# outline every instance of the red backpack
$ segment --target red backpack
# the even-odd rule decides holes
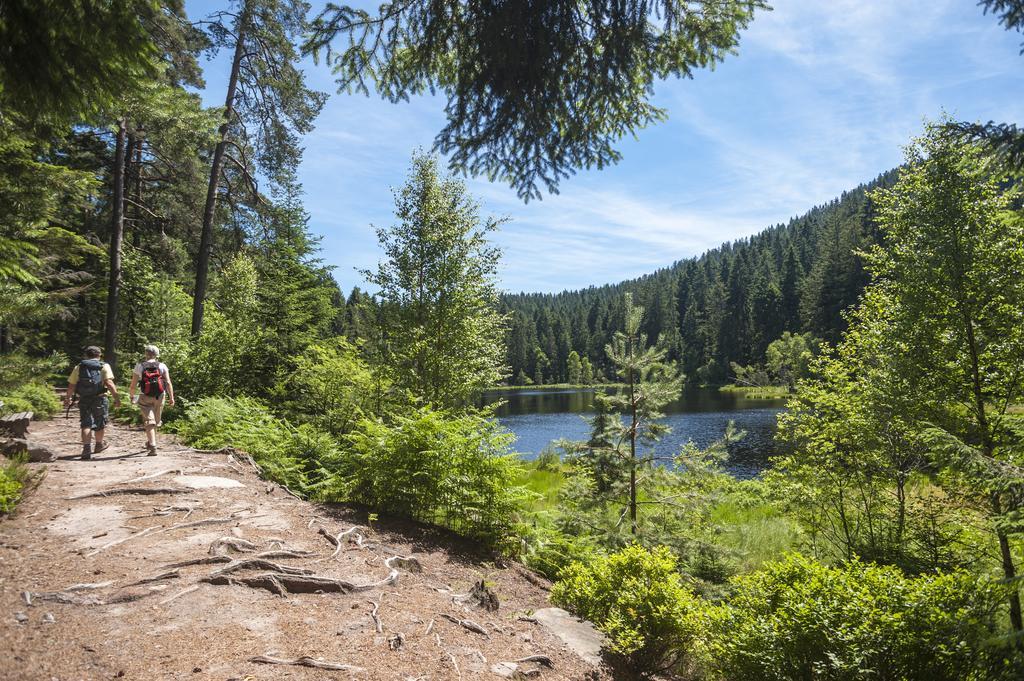
[[[141,376],[141,389],[142,393],[150,397],[159,397],[164,394],[166,387],[164,383],[163,375],[158,364],[156,365],[148,364],[150,365],[143,365]]]

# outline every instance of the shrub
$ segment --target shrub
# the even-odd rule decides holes
[[[340,435],[349,432],[354,424],[377,406],[374,398],[388,387],[380,384],[365,361],[360,358],[356,347],[340,337],[311,346],[295,359],[296,368],[276,390],[284,399],[285,409],[297,418],[304,418],[332,433]]]
[[[265,476],[299,493],[320,496],[329,483],[330,469],[336,467],[339,454],[334,440],[311,426],[294,428],[285,421],[274,416],[266,406],[250,398],[205,398],[187,407],[186,418],[175,424],[177,431],[184,441],[193,446],[209,450],[229,446],[248,452],[262,469]]]
[[[60,401],[52,387],[41,382],[28,382],[10,391],[0,399],[4,404],[3,410],[4,414],[22,411],[33,411],[36,418],[50,418],[61,409]]]
[[[642,677],[679,669],[696,658],[693,648],[698,644],[697,634],[701,631],[699,599],[683,585],[672,552],[664,546],[649,550],[634,544],[612,555],[595,559],[588,564],[576,562],[563,570],[551,593],[551,600],[593,623],[608,636],[607,651],[627,669]]]
[[[377,509],[446,527],[463,534],[496,543],[508,538],[512,533],[518,500],[526,494],[515,482],[520,472],[517,458],[507,453],[513,437],[500,428],[495,421],[473,414],[454,416],[422,406],[407,416],[396,416],[391,424],[364,418],[347,437],[353,456],[344,469],[350,499]]]
[[[0,463],[0,514],[12,513],[21,497],[23,486],[29,475],[28,470],[20,460],[16,459]]]
[[[999,587],[965,572],[910,578],[894,568],[853,562],[841,567],[828,567],[803,556],[791,555],[761,571],[734,579],[734,594],[727,604],[711,609],[712,629],[709,658],[714,678],[780,680],[810,678],[840,681],[868,678],[933,681],[994,679],[1009,671],[1009,661],[990,645],[997,631],[995,612],[1004,595]]]

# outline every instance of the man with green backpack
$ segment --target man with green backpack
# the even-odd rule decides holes
[[[80,420],[82,443],[81,460],[90,460],[92,453],[100,453],[109,447],[109,443],[104,441],[104,432],[108,417],[108,402],[106,394],[108,389],[113,396],[115,408],[121,404],[111,367],[99,359],[102,353],[100,347],[90,346],[85,349],[83,361],[75,367],[69,378],[65,404],[69,406],[75,394],[79,397]],[[95,435],[95,447],[91,444]]]

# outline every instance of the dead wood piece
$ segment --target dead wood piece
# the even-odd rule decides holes
[[[65,500],[78,500],[95,497],[105,497],[113,495],[155,495],[184,493],[192,491],[186,488],[154,487],[124,487],[97,491],[65,498]]]
[[[489,637],[488,633],[482,626],[471,620],[467,619],[460,619],[445,613],[438,613],[443,617],[448,620],[465,628],[470,631]]]
[[[209,555],[219,555],[225,553],[229,548],[239,552],[253,552],[257,550],[257,545],[244,539],[233,537],[221,537],[210,544],[209,551]]]
[[[216,555],[214,556],[209,556],[188,560],[166,565],[163,567],[168,568],[179,568],[200,565],[224,563],[229,563],[233,561],[231,557],[224,555]]]
[[[393,635],[387,639],[388,646],[391,651],[397,651],[403,646],[405,641],[405,637],[403,633],[398,632]]]
[[[551,585],[533,572],[525,568],[520,567],[519,571],[522,576],[530,583],[545,591],[550,591]]]
[[[485,581],[481,579],[476,582],[468,594],[455,596],[452,600],[458,603],[464,603],[468,602],[489,612],[496,612],[499,608],[499,602],[496,594],[486,585]]]
[[[21,595],[23,599],[27,606],[33,606],[32,597],[31,592],[27,591],[23,591]]]
[[[250,657],[249,662],[264,664],[302,666],[328,670],[353,672],[357,673],[366,671],[365,669],[357,666],[343,663],[330,662],[308,656],[304,656],[293,659],[278,658],[267,655]]]
[[[532,655],[513,661],[518,664],[527,663],[536,663],[549,668],[553,668],[553,663],[550,657],[543,655]]]
[[[534,617],[525,615],[521,615],[517,617],[517,621],[528,622],[526,623],[537,624],[539,621]]]
[[[425,636],[429,636],[433,629],[435,623],[435,619],[431,619],[427,626],[423,635]]]
[[[162,526],[154,526],[145,529],[123,538],[109,542],[94,550],[84,554],[85,557],[91,557],[107,549],[112,547],[161,529]]]
[[[243,570],[264,570],[276,573],[295,575],[313,575],[312,571],[307,569],[290,566],[272,562],[268,560],[256,558],[235,561],[220,569],[210,574],[210,577],[215,577]]]

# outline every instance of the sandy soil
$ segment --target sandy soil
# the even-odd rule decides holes
[[[383,519],[362,530],[363,546],[345,540],[338,555],[321,530],[335,536],[354,525],[367,526],[365,513],[344,507],[311,504],[294,498],[281,487],[260,479],[253,468],[235,455],[195,451],[164,437],[158,457],[145,457],[142,431],[114,426],[107,431],[113,446],[90,461],[78,461],[77,415],[32,425],[30,437],[57,450],[62,457],[51,464],[31,464],[46,476],[13,516],[0,520],[0,679],[389,679],[498,679],[494,665],[541,654],[551,659],[550,668],[531,661],[518,668],[544,680],[597,678],[597,671],[566,648],[552,632],[528,619],[530,611],[548,606],[547,592],[527,579],[521,565],[498,566],[450,534],[417,524]],[[216,550],[238,561],[269,550],[309,551],[310,557],[273,557],[272,561],[361,586],[385,580],[391,572],[383,562],[395,555],[415,557],[423,571],[404,563],[396,583],[350,593],[275,593],[236,582],[266,572],[266,567],[229,573],[236,583],[216,585],[200,581],[227,563],[168,567],[172,564],[211,556],[211,545],[223,538],[243,539],[257,548],[244,554],[224,546]],[[489,612],[457,598],[483,578],[501,601],[497,612]],[[292,660],[304,656],[360,669],[348,671],[257,663],[256,655]],[[103,496],[73,497],[126,487],[166,490],[152,494],[109,493]],[[486,633],[475,633],[443,616],[478,623]],[[381,631],[371,616],[376,603]]]

